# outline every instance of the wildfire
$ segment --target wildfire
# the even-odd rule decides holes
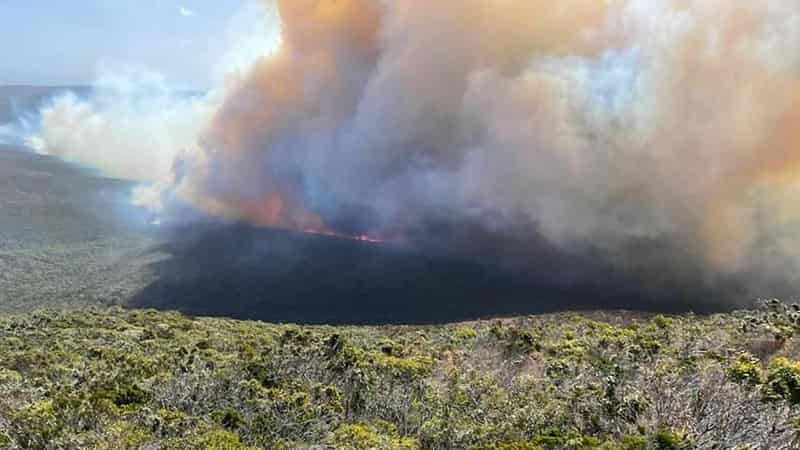
[[[342,239],[376,244],[387,242],[387,239],[380,238],[369,234],[349,234],[335,231],[328,228],[320,216],[307,210],[296,202],[289,201],[279,193],[273,191],[263,199],[255,202],[243,203],[240,206],[243,215],[249,222],[260,226],[297,231],[308,234],[331,237]]]
[[[386,240],[365,234],[351,235],[330,230],[316,229],[307,228],[302,230],[304,233],[338,238],[343,239],[377,244],[386,242]]]

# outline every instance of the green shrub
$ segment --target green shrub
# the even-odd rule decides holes
[[[384,339],[377,345],[382,353],[388,356],[401,357],[404,355],[405,351],[404,346],[398,342],[391,339]]]
[[[669,327],[674,323],[674,319],[658,314],[660,315],[655,316],[652,321],[658,328],[665,329]]]
[[[687,437],[669,430],[638,436],[624,436],[658,416],[661,386],[691,409],[698,388],[715,387],[719,367],[725,367],[726,379],[754,387],[769,399],[798,403],[800,387],[800,362],[779,358],[767,366],[747,352],[754,340],[796,319],[780,311],[654,318],[648,321],[630,312],[632,320],[600,312],[587,316],[554,314],[464,325],[427,326],[351,327],[281,325],[208,318],[189,319],[178,314],[117,309],[46,313],[36,316],[0,317],[0,448],[195,449],[241,450],[250,445],[268,449],[324,448],[538,450],[669,450],[692,447]],[[692,413],[670,418],[674,430],[699,430],[706,426],[726,426],[729,407],[743,405],[731,449],[749,442],[768,449],[768,442],[788,442],[794,432],[796,407],[765,407],[755,393],[733,388],[702,418]],[[758,321],[743,331],[742,321],[755,314]],[[772,427],[772,423],[792,423],[786,427]],[[631,326],[610,325],[624,321]]]
[[[335,386],[331,385],[316,385],[312,390],[313,393],[314,403],[320,406],[325,412],[333,414],[340,414],[344,412],[344,405],[343,396],[341,390]]]
[[[545,450],[594,450],[602,444],[601,440],[597,438],[588,436],[584,436],[579,433],[552,428],[540,434],[531,440],[531,444],[536,444]]]
[[[549,362],[545,368],[546,375],[552,379],[559,380],[569,376],[571,373],[572,369],[569,363],[562,359],[557,359]]]
[[[148,432],[129,422],[119,422],[111,425],[108,429],[108,433],[95,445],[95,450],[130,450],[139,449],[145,446],[153,437]]]
[[[394,377],[409,379],[416,379],[428,375],[434,367],[434,360],[426,356],[418,356],[405,358],[401,358],[390,356],[381,353],[374,356],[373,360],[376,367],[384,371],[388,371]]]
[[[294,325],[287,325],[280,337],[280,343],[286,345],[291,345],[299,347],[306,347],[312,344],[316,337],[313,331]]]
[[[193,427],[196,420],[192,417],[180,411],[173,410],[161,409],[156,416],[152,418],[151,429],[163,437],[169,437],[176,436],[181,437],[189,434]]]
[[[9,386],[13,384],[19,383],[23,381],[23,377],[19,374],[21,373],[11,370],[0,368],[0,389],[4,386]]]
[[[45,449],[61,432],[64,426],[60,419],[55,407],[52,401],[47,400],[33,404],[27,408],[18,412],[14,417],[14,421],[16,426],[16,438],[23,448],[30,449]]]
[[[540,337],[532,331],[515,327],[510,327],[503,325],[500,321],[491,327],[490,331],[496,338],[504,343],[509,351],[514,352],[529,353],[542,350],[542,346],[540,342]]]
[[[757,385],[763,382],[763,373],[760,362],[756,357],[748,353],[740,353],[728,369],[727,374],[730,379],[737,383],[749,385]]]
[[[382,441],[381,436],[375,432],[373,428],[364,424],[343,424],[336,429],[331,440],[335,448],[345,450],[366,450],[377,449],[381,447]]]
[[[477,337],[477,333],[475,329],[471,327],[467,326],[461,326],[457,327],[453,333],[453,336],[458,340],[468,340]]]
[[[6,431],[2,431],[1,433],[0,431],[0,448],[12,448],[12,440],[10,436],[8,435]]]
[[[766,398],[770,400],[784,400],[796,405],[800,403],[800,362],[790,360],[786,358],[780,357],[774,359],[769,365],[766,378]]]
[[[623,436],[620,445],[618,446],[619,450],[647,450],[648,441],[646,437],[642,436]]]
[[[602,347],[611,347],[619,349],[622,349],[629,345],[637,336],[637,332],[631,329],[618,327],[610,324],[594,322],[591,322],[594,328],[598,328],[599,332],[599,337],[598,344]]]
[[[662,344],[658,340],[650,338],[643,338],[639,340],[638,344],[645,354],[649,355],[653,355],[659,352],[662,348]]]
[[[673,430],[661,429],[652,437],[652,448],[655,450],[680,450],[689,448],[690,444],[682,434],[672,431]]]
[[[248,362],[245,366],[245,370],[250,378],[256,380],[263,386],[269,388],[278,386],[278,383],[274,371],[271,366],[270,361],[266,359],[259,359]]]
[[[222,411],[215,412],[213,416],[216,422],[223,426],[226,430],[236,430],[242,426],[245,422],[245,420],[241,413],[233,409],[229,408]]]
[[[229,431],[219,430],[215,430],[201,435],[191,441],[189,448],[193,448],[207,450],[257,450],[257,448],[248,446],[242,444],[238,435]]]
[[[95,391],[92,396],[93,403],[97,404],[101,404],[105,401],[109,401],[118,407],[135,408],[144,404],[150,399],[150,394],[142,389],[135,383],[129,384],[123,384],[110,388],[100,388]]]
[[[514,441],[485,447],[480,450],[542,450],[541,446],[525,441]]]

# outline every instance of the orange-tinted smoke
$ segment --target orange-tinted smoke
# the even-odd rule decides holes
[[[321,227],[321,220],[303,204],[302,187],[287,179],[276,180],[270,164],[270,145],[290,130],[301,133],[303,127],[316,126],[335,127],[354,110],[356,97],[350,91],[357,88],[345,75],[350,68],[373,64],[378,55],[379,34],[383,11],[378,2],[367,0],[282,0],[277,4],[282,24],[282,43],[278,51],[259,60],[246,78],[233,87],[212,122],[203,139],[205,149],[224,161],[221,184],[238,186],[241,178],[253,184],[252,189],[209,191],[223,203],[238,211],[246,218],[260,225],[274,225],[316,229]],[[253,159],[262,161],[263,165],[253,166]]]
[[[797,278],[800,268],[800,101],[800,3],[795,0],[750,1],[705,0],[277,0],[283,40],[277,50],[264,55],[242,76],[232,77],[205,108],[197,107],[203,126],[185,152],[190,170],[163,183],[163,190],[208,211],[261,224],[320,230],[364,213],[373,228],[361,231],[401,230],[442,214],[479,221],[487,216],[522,217],[557,246],[601,248],[623,267],[638,267],[637,255],[626,250],[631,242],[658,241],[713,273],[755,273],[754,279]],[[189,141],[186,131],[172,137],[159,120],[136,121],[130,110],[65,102],[45,115],[42,140],[54,153],[77,156],[119,175],[133,169],[114,166],[133,158],[108,157],[105,140],[136,147],[141,123],[173,139],[147,139],[153,149]],[[134,171],[138,174],[169,166],[159,161]],[[682,264],[665,251],[666,266]]]
[[[427,97],[428,109],[440,109],[444,115],[458,103],[472,70],[499,67],[519,71],[531,54],[568,51],[577,46],[587,26],[603,18],[607,2],[592,0],[570,0],[553,9],[546,1],[504,0],[492,3],[478,0],[435,2],[404,0],[387,4],[374,0],[280,0],[277,5],[282,24],[282,43],[278,50],[257,62],[248,75],[231,89],[202,140],[204,150],[218,161],[214,185],[207,193],[256,223],[284,226],[317,216],[303,206],[302,187],[270,174],[272,146],[290,133],[332,132],[355,114],[359,104],[382,80],[370,80],[381,64],[392,64],[391,58],[398,56],[397,78],[388,81],[399,96]],[[433,72],[426,71],[427,58],[443,58]],[[241,179],[256,188],[250,189],[227,189],[223,186],[237,186]],[[254,159],[264,162],[265,166],[253,166]],[[304,149],[298,148],[295,156],[302,158]],[[408,40],[398,47],[392,40]],[[420,58],[418,67],[409,58]],[[442,63],[452,65],[442,72]]]

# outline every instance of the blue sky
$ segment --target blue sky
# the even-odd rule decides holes
[[[232,18],[240,12],[247,0],[0,0],[0,84],[83,84],[91,82],[100,70],[113,70],[119,67],[133,67],[162,73],[170,82],[187,87],[204,87],[210,84],[215,64],[228,45]]]

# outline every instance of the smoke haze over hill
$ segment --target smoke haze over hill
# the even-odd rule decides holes
[[[179,96],[167,89],[158,77],[105,77],[91,99],[63,96],[42,111],[40,132],[30,140],[39,150],[99,168],[109,174],[144,182],[135,199],[168,217],[180,216],[188,206],[216,216],[262,225],[398,238],[420,246],[541,270],[537,262],[553,253],[587,259],[639,281],[643,293],[668,289],[717,293],[736,301],[756,295],[791,294],[797,282],[800,190],[796,178],[800,154],[800,4],[791,0],[740,3],[718,0],[570,0],[557,3],[524,0],[478,1],[289,0],[265,3],[265,34],[280,32],[280,40],[204,96]],[[603,275],[593,268],[568,268],[583,280]]]

